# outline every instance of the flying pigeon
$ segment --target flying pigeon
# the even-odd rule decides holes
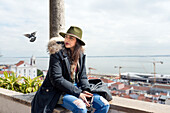
[[[30,34],[25,34],[23,35],[27,37],[30,38],[30,42],[34,42],[36,40],[35,33],[36,35],[36,31]]]

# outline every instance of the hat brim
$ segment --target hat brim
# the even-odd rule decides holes
[[[72,34],[68,33],[61,32],[59,33],[64,39],[65,37],[65,35],[69,35],[75,37],[77,37],[75,38],[79,40],[80,44],[84,46],[86,44],[81,40],[79,39],[80,38]]]

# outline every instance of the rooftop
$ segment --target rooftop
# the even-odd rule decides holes
[[[14,65],[18,66],[21,65],[25,62],[24,61],[20,61],[16,64]]]

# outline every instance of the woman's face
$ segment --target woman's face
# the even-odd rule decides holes
[[[66,48],[71,48],[69,49],[73,50],[76,44],[76,40],[77,41],[75,37],[69,35],[65,35],[65,38],[64,43]]]

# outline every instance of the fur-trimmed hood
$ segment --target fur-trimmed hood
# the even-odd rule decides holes
[[[49,53],[50,54],[56,54],[54,53],[61,51],[59,50],[64,49],[64,40],[61,40],[60,38],[56,38],[58,39],[50,40],[48,43],[47,50]],[[82,53],[84,53],[84,49],[82,46]]]
[[[56,40],[51,40],[48,42],[48,46],[47,50],[49,53],[50,54],[54,54],[59,51],[63,48],[63,44],[60,43],[59,45]]]

